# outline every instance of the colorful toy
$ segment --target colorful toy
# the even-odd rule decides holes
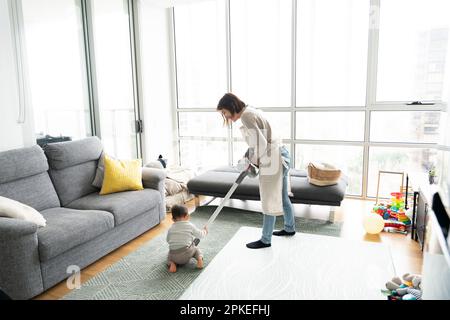
[[[381,204],[374,206],[373,211],[373,212],[378,214],[379,215],[384,219],[388,219],[390,215],[390,211],[387,210],[389,209],[385,205],[381,203]]]
[[[373,207],[372,212],[379,216],[383,219],[385,225],[384,227],[384,231],[389,232],[396,232],[404,234],[407,234],[407,228],[411,223],[410,219],[405,212],[405,208],[404,193],[400,192],[392,192],[391,195],[392,197],[389,202],[385,204],[381,203],[377,204]]]
[[[414,274],[407,273],[403,275],[401,279],[397,276],[393,278],[385,284],[387,290],[381,290],[388,298],[388,300],[421,300],[422,296],[421,283],[421,276]]]
[[[403,222],[392,220],[384,220],[384,231],[389,232],[394,232],[398,233],[407,234],[407,230],[406,226]]]

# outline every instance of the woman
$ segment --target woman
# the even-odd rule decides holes
[[[230,124],[240,119],[243,125],[240,129],[243,136],[249,147],[245,156],[255,165],[259,168],[259,187],[263,213],[263,227],[261,239],[247,244],[247,248],[257,249],[271,246],[271,241],[272,235],[283,236],[291,236],[295,234],[295,221],[293,212],[293,208],[288,195],[288,174],[290,166],[290,158],[288,150],[273,136],[271,126],[261,111],[246,105],[238,97],[230,93],[226,93],[220,100],[218,104],[217,109],[222,115],[226,124]],[[273,232],[276,216],[284,215],[284,229],[282,230]]]

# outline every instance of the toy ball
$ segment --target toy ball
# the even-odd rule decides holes
[[[403,296],[402,299],[403,300],[417,300],[417,299],[414,295],[410,294],[407,294]]]
[[[381,232],[383,230],[384,226],[384,221],[382,217],[380,215],[371,213],[367,213],[364,218],[363,221],[363,225],[365,229],[366,232],[370,234],[377,234]]]

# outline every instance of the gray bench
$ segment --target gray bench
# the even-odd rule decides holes
[[[348,183],[347,179],[344,175],[336,185],[320,187],[313,185],[308,182],[306,171],[302,170],[291,169],[290,174],[291,190],[293,195],[290,198],[292,203],[298,203],[312,205],[326,205],[331,207],[330,211],[329,220],[334,222],[335,207],[339,206],[344,198]],[[217,197],[223,198],[231,187],[239,175],[239,171],[232,167],[224,166],[206,172],[191,179],[187,184],[190,193],[196,195],[196,206],[200,205],[198,195]],[[247,177],[238,187],[231,197],[232,199],[249,200],[260,200],[258,178],[251,178]]]

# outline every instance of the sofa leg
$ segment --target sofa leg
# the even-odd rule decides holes
[[[336,208],[335,206],[331,206],[330,208],[329,215],[329,221],[334,223],[335,218],[335,214]]]

